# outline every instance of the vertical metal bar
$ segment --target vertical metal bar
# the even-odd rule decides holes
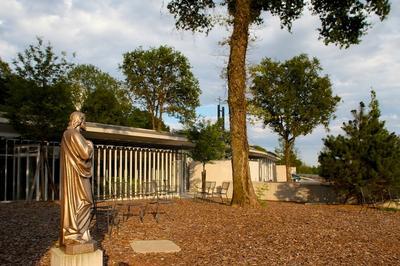
[[[177,191],[177,186],[176,188],[177,181],[176,183],[177,168],[176,170],[177,164],[177,151],[173,151],[172,154],[172,171],[171,186],[173,189],[174,193],[178,192]]]
[[[169,154],[169,177],[168,188],[171,193],[172,183],[172,170],[173,166],[172,162],[173,164],[172,159],[172,151],[170,151]]]
[[[139,168],[138,183],[138,190],[140,194],[140,197],[144,196],[143,195],[143,188],[142,184],[143,176],[143,149],[140,149],[139,152]]]
[[[124,191],[125,198],[129,197],[128,196],[128,191],[127,193],[128,185],[128,152],[127,148],[125,148],[124,163],[124,182],[125,186]]]
[[[17,200],[21,199],[20,198],[21,181],[21,160],[20,147],[18,147],[17,150]]]
[[[54,200],[55,198],[54,187],[55,189],[55,143],[53,143],[52,152],[52,178],[51,176],[53,187],[51,195],[51,199]]]
[[[133,161],[132,163],[133,157],[133,151],[130,147],[129,152],[129,198],[132,199],[132,194],[133,178]]]
[[[49,143],[46,144],[46,148],[45,150],[46,154],[44,155],[47,160],[43,162],[44,170],[44,175],[45,173],[44,179],[45,177],[44,188],[44,200],[47,201],[48,199],[48,166],[48,161],[49,147]]]
[[[117,178],[118,174],[118,152],[117,147],[115,147],[114,154],[114,171],[113,175],[114,181],[113,179],[114,183],[114,193],[113,191],[114,196],[117,196],[117,184],[118,176]]]
[[[36,180],[36,201],[39,201],[40,199],[41,194],[40,189],[40,179],[44,177],[41,177],[41,170],[40,168],[43,164],[43,160],[44,159],[40,160],[41,155],[43,159],[43,156],[45,156],[41,154],[42,152],[40,147],[39,147],[36,160],[36,167],[39,167],[39,172],[36,168],[36,172],[38,173],[38,176]],[[28,157],[30,156],[29,151],[29,147],[28,150]],[[32,178],[36,178],[35,176]],[[39,164],[40,162],[40,166]]]
[[[16,158],[15,150],[16,152],[15,145],[15,139],[13,142],[13,153],[12,153],[13,158],[13,162],[12,179],[13,184],[12,189],[12,200],[16,200],[16,161],[15,156]]]
[[[160,172],[161,178],[160,182],[161,180],[161,185],[163,188],[163,190],[167,189],[165,187],[166,182],[165,179],[164,163],[165,157],[165,152],[163,149],[161,152],[161,163]]]
[[[138,155],[138,151],[136,148],[134,151],[134,174],[133,179],[134,177],[134,182],[133,191],[135,199],[137,196],[138,198],[138,179],[139,175],[138,164],[138,159],[139,159]]]
[[[96,175],[96,186],[97,184],[96,197],[99,198],[100,196],[100,186],[101,180],[100,176],[101,162],[101,146],[97,146],[97,163],[96,170],[97,168]],[[93,176],[92,178],[94,178]]]
[[[108,195],[112,195],[111,189],[112,183],[112,147],[108,147],[109,149],[109,155],[108,159],[109,163],[108,176]]]
[[[188,181],[187,168],[187,156],[185,151],[184,153],[183,170],[183,177],[184,183],[183,188],[183,192],[186,193],[188,185]]]
[[[27,158],[26,161],[25,178],[26,183],[25,190],[25,200],[27,200],[29,195],[29,155],[27,155],[26,158]]]
[[[5,164],[4,181],[4,201],[8,200],[7,199],[7,183],[8,167],[8,159],[7,161],[8,153],[8,140],[6,140],[5,151]]]
[[[105,196],[107,188],[106,185],[106,181],[107,173],[106,175],[107,163],[107,148],[105,147],[103,147],[103,175],[102,173],[103,179],[103,188],[101,193],[103,193],[103,197]]]
[[[118,170],[119,175],[118,179],[119,185],[119,197],[122,198],[123,196],[122,190],[123,176],[122,170],[123,162],[123,150],[121,146],[119,149],[119,172]]]
[[[156,155],[155,150],[153,150],[151,151],[152,155],[151,163],[152,165],[152,178],[151,176],[152,182],[153,180],[156,181]]]
[[[160,187],[161,182],[160,181],[161,177],[160,172],[160,150],[157,150],[157,166],[156,164],[157,168],[156,177],[157,185]]]
[[[143,180],[144,184],[143,182],[142,185],[145,184],[144,189],[145,191],[143,192],[147,193],[147,185],[146,185],[148,180],[146,179],[148,178],[147,171],[147,161],[148,163],[147,158],[147,154],[148,150],[146,148],[144,151],[144,156],[143,161],[144,165],[144,169],[143,174],[144,172]]]

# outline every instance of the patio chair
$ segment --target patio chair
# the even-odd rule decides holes
[[[164,205],[174,203],[171,199],[167,197],[168,193],[167,186],[159,186],[158,182],[154,180],[144,184],[146,188],[146,196],[151,198],[141,207],[139,217],[143,223],[144,217],[147,213],[151,213],[156,221],[159,222],[160,216],[162,214],[168,214],[164,211],[160,211],[160,205]]]
[[[107,225],[107,233],[111,236],[112,231],[115,226],[119,226],[118,212],[117,205],[117,196],[112,186],[111,189],[110,194],[103,195],[100,197],[96,197],[92,194],[93,200],[92,213],[91,220],[95,220],[97,232],[99,229],[98,224],[99,226],[99,221],[101,217],[105,217]]]
[[[223,182],[221,186],[217,187],[215,194],[221,198],[221,202],[224,203],[223,197],[222,197],[224,194],[228,203],[228,198],[227,194],[230,184],[230,182]]]
[[[210,197],[213,198],[214,196],[215,191],[214,193],[214,191],[216,186],[216,182],[214,181],[207,181],[206,184],[205,195],[206,197]]]

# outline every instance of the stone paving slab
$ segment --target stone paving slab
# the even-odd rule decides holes
[[[173,253],[181,251],[180,247],[178,246],[173,242],[169,240],[137,240],[130,243],[133,250],[137,253]]]

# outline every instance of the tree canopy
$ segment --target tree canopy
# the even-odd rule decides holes
[[[60,81],[65,79],[69,70],[73,67],[72,63],[68,62],[65,52],[61,52],[61,55],[56,55],[50,42],[45,45],[42,38],[37,37],[37,44],[35,45],[31,44],[25,49],[23,53],[18,53],[16,58],[12,61],[15,68],[16,74],[20,77],[33,82],[40,87],[50,86],[60,82]]]
[[[226,148],[226,144],[224,138],[225,135],[222,129],[221,122],[223,121],[221,120],[213,124],[209,121],[205,121],[203,120],[192,126],[187,132],[188,139],[194,143],[195,147],[191,150],[190,155],[193,160],[201,162],[203,166],[202,179],[202,187],[203,191],[205,190],[206,174],[206,164],[211,161],[220,159],[224,157]]]
[[[62,132],[67,126],[70,113],[74,110],[69,85],[66,81],[66,76],[68,71],[73,65],[66,60],[65,52],[60,56],[56,56],[50,43],[45,46],[41,38],[37,38],[38,43],[35,45],[30,45],[23,53],[19,53],[13,63],[14,63],[16,73],[12,77],[8,84],[9,88],[9,96],[6,101],[6,115],[15,129],[22,135],[27,138],[42,140],[59,140]]]
[[[93,65],[87,64],[81,64],[74,66],[68,74],[68,80],[71,84],[71,88],[75,105],[78,110],[82,107],[83,104],[90,94],[99,89],[104,89],[108,90],[114,94],[120,102],[122,104],[131,106],[131,104],[127,96],[127,93],[121,87],[120,82],[107,73],[101,70],[97,67]]]
[[[213,160],[217,160],[222,158],[225,154],[226,146],[224,140],[224,133],[221,128],[221,122],[212,123],[209,121],[200,121],[189,129],[187,133],[188,139],[192,141],[195,145],[194,149],[190,152],[191,156],[195,161],[199,161],[204,165],[209,162]]]
[[[385,127],[385,123],[379,119],[380,115],[379,105],[374,91],[372,91],[368,112],[365,105],[362,101],[358,109],[351,112],[353,119],[343,124],[342,128],[344,135],[333,136],[331,135],[324,139],[324,147],[319,156],[319,161],[321,169],[321,175],[325,177],[333,183],[339,192],[347,198],[355,196],[361,202],[362,196],[376,198],[380,199],[388,196],[389,191],[399,193],[400,191],[400,138],[394,133],[390,133]]]
[[[146,50],[139,48],[131,52],[128,52],[123,55],[123,63],[121,68],[126,78],[127,85],[131,91],[133,96],[139,103],[144,108],[153,115],[153,129],[161,130],[161,125],[158,121],[163,121],[163,114],[167,113],[178,118],[184,123],[195,118],[195,109],[199,104],[200,89],[197,80],[191,71],[190,65],[187,59],[184,55],[170,47],[164,46],[157,48],[153,48]]]
[[[9,96],[9,91],[8,84],[11,77],[11,70],[7,62],[3,61],[0,57],[0,111],[4,109],[6,101],[6,100]]]
[[[283,143],[283,149],[285,156],[287,171],[287,182],[291,181],[290,169],[291,163],[290,155],[295,141],[298,136],[310,134],[314,128],[321,124],[327,127],[340,98],[332,95],[332,87],[328,76],[322,76],[320,73],[322,69],[317,58],[309,59],[307,55],[302,54],[284,62],[276,62],[268,58],[263,59],[261,63],[251,68],[252,85],[250,89],[252,96],[251,104],[256,107],[263,110],[260,117],[266,126],[268,126],[279,135]]]
[[[268,12],[280,18],[282,27],[291,28],[292,22],[300,17],[307,2],[305,0],[287,1],[245,0],[170,0],[167,6],[170,12],[176,18],[176,25],[178,29],[207,32],[212,28],[216,21],[209,11],[219,5],[225,6],[230,17],[230,22],[233,28],[229,42],[230,52],[227,71],[228,81],[228,98],[230,121],[233,174],[233,190],[232,205],[243,205],[257,206],[258,202],[251,182],[248,161],[248,149],[246,122],[246,100],[245,96],[246,82],[246,68],[245,64],[249,33],[249,26],[253,23],[262,23],[262,11]],[[368,19],[370,14],[375,14],[382,20],[389,14],[390,6],[388,0],[352,0],[346,1],[312,0],[309,4],[312,13],[320,18],[322,26],[318,29],[320,37],[326,44],[333,43],[343,47],[358,43],[369,27]]]

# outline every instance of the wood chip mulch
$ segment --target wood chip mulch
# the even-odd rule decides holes
[[[175,200],[173,204],[163,205],[159,224],[150,213],[146,215],[142,224],[138,216],[139,208],[133,209],[134,216],[120,222],[110,235],[106,232],[105,220],[99,221],[100,225],[98,230],[94,227],[91,232],[104,252],[104,264],[109,265],[284,265],[400,265],[400,211],[394,212],[363,208],[359,206],[341,205],[308,205],[292,203],[268,202],[265,207],[257,209],[236,208],[212,202],[186,200]],[[57,242],[59,222],[59,205],[54,202],[37,202],[29,204],[21,202],[0,203],[0,265],[50,265],[50,249]],[[165,239],[173,241],[181,248],[180,252],[172,254],[135,254],[129,245],[132,240],[154,240]]]

